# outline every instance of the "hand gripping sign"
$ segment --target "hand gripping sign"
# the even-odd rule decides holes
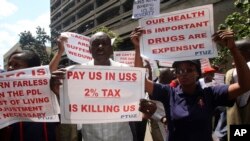
[[[217,50],[214,43],[212,41],[211,37],[214,31],[213,16],[213,9],[212,5],[206,5],[204,6],[196,7],[188,9],[163,14],[153,17],[142,19],[139,20],[139,24],[144,30],[143,34],[140,41],[141,52],[141,56],[155,60],[162,60],[175,61],[195,59],[217,57]]]
[[[60,92],[64,92],[60,95],[61,111],[61,117],[62,123],[104,123],[113,122],[136,121],[140,121],[142,117],[141,113],[138,111],[139,107],[139,100],[144,97],[144,88],[145,68],[116,67],[106,66],[86,66],[78,65],[68,68],[66,73],[66,77],[63,84],[63,90]]]

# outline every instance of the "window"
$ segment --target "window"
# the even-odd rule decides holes
[[[112,9],[110,9],[110,10],[105,12],[98,17],[97,18],[97,23],[100,24],[101,24],[117,16],[119,16],[119,12],[120,8],[119,6],[117,7],[116,7]]]

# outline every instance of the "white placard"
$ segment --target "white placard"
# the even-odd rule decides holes
[[[66,43],[65,41],[64,48],[65,46],[65,51],[68,58],[73,61],[81,64],[84,63],[88,62],[88,61],[92,60],[92,56],[90,52],[89,51],[89,45],[90,37],[85,36],[80,34],[69,32],[65,32],[61,33],[62,36],[66,36],[68,39]]]
[[[133,9],[133,13],[132,17],[133,19],[137,19],[145,17],[149,17],[155,15],[159,15],[160,13],[160,0],[134,0]]]
[[[215,57],[217,56],[217,49],[215,45],[212,41],[211,37],[214,32],[213,13],[213,9],[212,5],[207,5],[203,6],[197,7],[192,8],[159,15],[154,17],[141,19],[139,21],[139,25],[145,30],[140,40],[141,54],[144,58],[149,58],[155,60],[161,60],[176,61]]]
[[[207,67],[211,67],[211,66],[210,62],[208,58],[203,58],[201,59],[200,60],[201,66],[201,70],[205,70],[203,69]]]
[[[100,66],[88,66],[79,65],[68,68],[66,74],[65,79],[63,83],[63,89],[60,94],[61,112],[61,123],[74,123],[78,124],[83,123],[103,123],[114,122],[135,121],[139,121],[143,118],[141,114],[138,110],[139,106],[139,100],[144,97],[144,87],[145,69],[143,68],[122,67]]]
[[[115,61],[126,64],[130,66],[134,66],[135,56],[135,51],[114,51],[114,56],[113,54],[114,58],[114,62]]]
[[[36,122],[45,121],[45,117],[51,116],[59,114],[59,106],[55,94],[52,93],[50,89],[50,75],[48,66],[40,66],[42,67],[37,67],[12,71],[4,73],[1,73],[0,78],[0,112],[0,128],[2,128],[16,122],[23,121],[32,121]]]

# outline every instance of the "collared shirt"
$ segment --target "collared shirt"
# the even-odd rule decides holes
[[[231,106],[234,102],[228,100],[228,86],[224,85],[206,88],[202,89],[199,83],[195,84],[197,85],[195,93],[191,95],[185,94],[182,90],[180,84],[177,88],[172,88],[168,85],[163,85],[155,83],[153,92],[150,98],[152,99],[161,101],[163,103],[168,121],[169,137],[169,141],[212,141],[212,118],[215,107],[220,106]]]
[[[107,123],[89,124],[83,124],[82,127],[82,133],[83,141],[133,141],[133,135],[131,129],[129,125],[129,122],[116,122],[112,123]],[[111,66],[124,67],[128,67],[128,65],[113,61],[110,58]],[[92,61],[88,62],[85,64],[82,65],[88,65],[92,66],[94,65],[94,61],[92,60]]]

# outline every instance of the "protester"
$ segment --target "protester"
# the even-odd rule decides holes
[[[58,137],[60,141],[78,141],[81,137],[77,130],[77,125],[75,124],[59,124],[58,129]],[[54,56],[50,62],[49,67],[51,72],[55,71],[58,69],[61,58],[65,50],[64,45],[64,44],[67,40],[67,37],[61,36],[60,35],[57,39],[57,45],[58,49]],[[59,98],[59,86],[60,82],[55,80],[51,80],[51,85],[55,85],[53,87],[51,86],[52,91],[57,94],[58,100]],[[57,84],[52,84],[55,83]]]
[[[203,67],[202,75],[203,73],[203,77],[199,79],[200,84],[202,87],[203,88],[211,86],[213,86],[217,85],[216,81],[214,79],[214,74],[216,70],[214,68],[210,67],[205,67],[204,69]]]
[[[168,85],[164,85],[155,83],[146,79],[145,82],[145,89],[150,95],[152,99],[161,101],[163,103],[168,121],[169,137],[169,141],[212,141],[212,118],[214,109],[218,106],[231,106],[237,97],[250,89],[250,72],[243,57],[235,46],[233,32],[224,30],[226,31],[217,31],[213,36],[214,41],[227,47],[230,51],[235,61],[236,69],[238,73],[238,83],[233,84],[229,85],[225,85],[213,86],[202,89],[198,82],[198,80],[201,75],[201,68],[200,61],[196,60],[177,61],[173,63],[173,67],[176,72],[176,76],[179,82],[179,84],[176,88],[172,88]],[[142,66],[142,63],[140,55],[139,38],[141,36],[143,29],[141,28],[136,28],[131,34],[133,44],[134,44],[136,52],[135,53],[135,66],[140,67]]]
[[[230,129],[230,125],[249,124],[250,124],[250,103],[249,101],[250,91],[249,91],[238,97],[237,98],[236,102],[233,107],[227,109],[227,125],[229,128],[227,129]],[[236,46],[239,50],[240,52],[247,62],[248,67],[250,68],[250,39],[242,39],[235,42]],[[229,84],[235,83],[240,81],[240,79],[238,78],[241,72],[236,68],[237,69],[233,68],[235,69],[230,69],[226,74],[226,83],[231,83]],[[237,58],[234,58],[234,59],[235,63],[237,60],[235,60]],[[249,82],[249,80],[245,82],[245,83]]]
[[[0,139],[2,140],[11,141],[55,141],[56,139],[56,127],[58,123],[34,122],[19,122],[11,125],[0,130],[4,130],[5,134],[5,137]],[[41,65],[41,63],[40,59],[37,54],[36,54],[32,51],[28,50],[25,50],[21,51],[17,51],[11,54],[8,60],[7,66],[7,71],[10,71],[22,69],[39,66]]]
[[[135,132],[131,130],[129,122],[115,122],[113,123],[109,123],[87,124],[83,124],[82,127],[82,137],[84,141],[131,141],[136,140],[136,136]],[[93,59],[93,60],[82,65],[87,65],[92,66],[96,65],[105,66],[107,66],[128,67],[128,65],[119,63],[114,61],[110,58],[113,53],[113,49],[111,45],[111,40],[109,36],[106,33],[102,32],[97,32],[91,37],[90,42],[90,47],[89,49],[92,55]],[[61,70],[54,71],[52,74],[53,77],[62,79],[64,76],[65,72],[66,71],[61,69]],[[130,124],[133,125],[133,123]]]

